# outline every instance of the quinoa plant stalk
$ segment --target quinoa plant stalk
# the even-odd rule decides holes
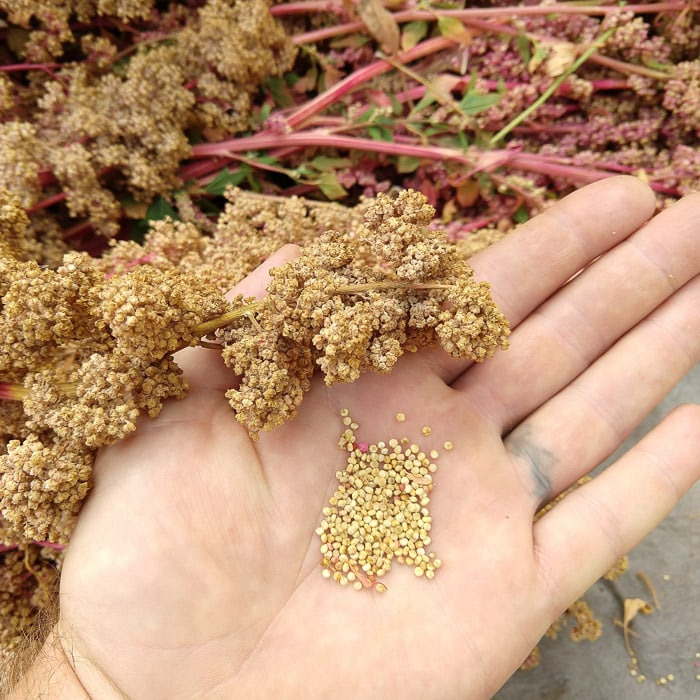
[[[566,14],[604,15],[618,11],[621,5],[575,5],[564,3],[554,3],[544,5],[522,6],[515,5],[504,7],[457,9],[453,10],[439,10],[440,14],[457,18],[468,17],[529,16],[557,13]],[[323,0],[301,0],[273,6],[270,11],[273,16],[284,16],[317,12],[330,13],[338,13],[339,4]],[[625,4],[623,9],[639,14],[655,14],[659,12],[686,10],[690,4],[684,0],[672,0],[664,2],[654,3]],[[417,9],[418,3],[406,3],[414,7],[392,13],[398,21],[413,21],[413,19],[430,19],[435,17],[435,11]],[[404,15],[410,15],[411,19],[404,19]]]
[[[393,69],[393,65],[387,61],[382,59],[355,71],[293,112],[287,119],[287,125],[292,129],[300,127],[304,122],[361,85],[376,77]],[[436,37],[419,43],[409,50],[397,54],[397,59],[405,63],[430,55],[454,45],[453,41],[444,37]]]
[[[46,72],[55,77],[53,69],[61,68],[63,64],[57,63],[18,63],[14,64],[0,65],[0,72],[12,72],[38,70]]]
[[[263,302],[252,302],[231,310],[221,315],[200,324],[193,328],[193,334],[201,337],[207,335],[220,328],[230,324],[234,320],[253,313],[261,308]]]
[[[670,73],[653,69],[643,66],[629,63],[594,53],[590,58],[591,61],[599,65],[616,70],[622,73],[629,74],[633,74],[660,80],[668,80]]]
[[[198,144],[193,149],[193,156],[205,158],[211,156],[225,157],[235,153],[253,150],[266,150],[285,146],[334,148],[381,153],[397,156],[402,155],[438,161],[449,160],[461,163],[471,167],[470,175],[482,171],[489,171],[500,166],[507,166],[547,175],[568,177],[577,182],[588,183],[614,174],[607,171],[560,163],[552,162],[540,155],[521,153],[512,149],[491,150],[482,152],[479,158],[470,157],[460,150],[436,146],[425,146],[406,143],[377,141],[367,138],[336,134],[325,131],[301,131],[289,134],[262,134],[225,141],[215,144]],[[182,177],[189,176],[189,170],[181,173]]]
[[[4,382],[0,381],[0,400],[22,401],[28,394],[28,390],[23,385],[9,382]]]
[[[344,285],[332,288],[327,291],[328,297],[338,294],[353,294],[382,289],[413,289],[417,290],[450,289],[450,285],[435,283],[404,282],[399,280],[389,280],[358,284]],[[253,318],[255,313],[261,309],[263,305],[262,300],[245,304],[200,324],[193,328],[193,335],[204,336],[228,325],[233,321],[245,316]]]
[[[560,3],[549,5],[495,7],[491,8],[474,8],[451,10],[443,9],[435,10],[410,9],[392,12],[393,18],[398,24],[416,21],[435,21],[441,17],[458,19],[472,27],[484,29],[486,23],[478,20],[484,20],[553,14],[572,15],[578,14],[591,16],[604,15],[619,11],[621,7],[636,14],[655,14],[659,12],[683,11],[691,7],[689,3],[682,0],[668,2],[627,5],[576,6]],[[367,26],[361,21],[352,21],[295,35],[292,39],[296,45],[316,42],[365,30]],[[271,11],[273,15],[293,14],[294,5],[299,5],[299,13],[305,12],[302,8],[305,2],[273,7]],[[277,12],[278,8],[284,8],[284,12]],[[332,9],[318,10],[333,12]]]

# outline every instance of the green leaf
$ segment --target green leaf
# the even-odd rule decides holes
[[[288,107],[294,104],[294,100],[288,89],[286,82],[283,78],[277,76],[273,76],[265,80],[263,84],[265,88],[274,99],[276,106],[281,107]]]
[[[278,159],[275,157],[265,153],[249,152],[246,154],[249,159],[257,161],[260,163],[268,165],[274,165],[278,164]]]
[[[301,164],[295,168],[287,170],[286,173],[288,176],[297,181],[301,180],[307,177],[315,177],[318,175],[318,171],[310,164]]]
[[[516,222],[520,224],[524,223],[529,220],[530,216],[528,211],[525,205],[521,204],[519,208],[513,213],[513,218]]]
[[[221,170],[204,188],[204,192],[216,196],[222,196],[228,186],[238,186],[246,177],[250,172],[250,167],[245,164],[234,171],[226,169]]]
[[[450,126],[445,124],[435,124],[426,128],[424,133],[427,137],[439,134],[443,134],[448,133],[452,130]]]
[[[428,29],[428,23],[423,20],[410,22],[404,25],[401,37],[401,48],[405,51],[415,46],[427,35]]]
[[[534,50],[528,63],[527,68],[530,73],[534,73],[537,69],[548,56],[550,51],[541,44],[533,41]]]
[[[258,116],[260,123],[263,123],[269,116],[272,110],[272,103],[266,102],[261,108]]]
[[[197,199],[197,205],[202,212],[207,215],[214,216],[218,217],[221,213],[221,209],[208,199],[203,197]]]
[[[395,116],[399,116],[403,114],[404,108],[403,104],[399,101],[392,92],[389,96],[392,106],[392,114]]]
[[[363,123],[372,121],[372,119],[376,110],[374,106],[372,105],[359,116],[355,121],[359,123]]]
[[[498,103],[501,98],[501,93],[489,93],[483,94],[475,92],[467,92],[459,103],[462,111],[468,115],[475,115],[488,109]]]
[[[665,72],[670,72],[673,68],[673,64],[659,62],[655,58],[642,56],[642,62],[648,67],[657,70]]]
[[[441,35],[458,43],[469,43],[472,37],[461,21],[454,17],[439,16],[437,22],[438,29]]]
[[[147,210],[145,218],[147,221],[154,220],[161,220],[169,217],[175,220],[178,219],[177,213],[173,208],[162,196],[158,196],[152,201]]]
[[[311,162],[312,167],[321,172],[328,171],[336,169],[349,167],[351,165],[351,161],[349,158],[331,157],[323,155],[318,155]]]
[[[322,174],[315,182],[323,194],[329,199],[333,200],[342,198],[347,195],[347,191],[339,182],[337,177],[334,173],[328,172]]]
[[[417,157],[401,155],[397,159],[397,171],[401,174],[407,174],[415,172],[420,165],[421,159]]]
[[[530,41],[525,34],[519,34],[516,39],[516,48],[524,64],[527,66],[531,58]]]
[[[413,112],[418,112],[432,104],[437,101],[435,94],[428,88],[419,102],[414,106]]]
[[[382,126],[369,126],[367,130],[370,138],[376,141],[382,141],[393,142],[393,134],[392,130],[386,127]]]

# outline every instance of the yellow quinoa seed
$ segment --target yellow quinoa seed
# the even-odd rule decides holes
[[[443,445],[444,449],[449,451],[453,449],[453,443],[450,441],[446,441]]]
[[[395,418],[397,422],[401,423],[405,421],[406,419],[406,417],[404,413],[400,412],[396,414]]]
[[[422,429],[422,431],[423,435],[428,436],[432,433],[432,428],[429,426],[424,426]]]
[[[394,561],[411,567],[416,575],[432,579],[441,562],[429,548],[430,542],[431,519],[428,509],[433,482],[430,472],[436,468],[415,443],[403,450],[396,438],[360,449],[356,448],[355,425],[349,415],[344,415],[343,422],[346,427],[339,441],[340,448],[348,451],[345,469],[336,472],[338,487],[324,508],[321,523],[316,532],[321,540],[320,551],[324,578],[331,578],[342,586],[350,585],[356,590],[373,587],[381,593],[387,589],[378,579],[388,573]]]

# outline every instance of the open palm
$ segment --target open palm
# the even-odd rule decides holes
[[[535,510],[604,460],[700,355],[700,197],[689,197],[643,226],[655,206],[651,192],[634,178],[615,178],[586,187],[471,260],[478,277],[492,282],[494,296],[513,327],[511,349],[478,366],[456,361],[438,350],[404,356],[390,376],[365,376],[354,384],[325,387],[318,378],[295,420],[252,442],[233,418],[223,392],[235,381],[216,353],[203,349],[185,350],[179,359],[192,386],[186,400],[168,403],[156,421],[144,421],[133,436],[103,451],[96,464],[95,483],[67,552],[61,587],[59,637],[84,688],[93,697],[165,698],[302,697],[478,698],[491,696],[526,656],[556,616],[665,516],[700,474],[700,407],[679,408],[625,457],[533,524]],[[388,592],[342,588],[320,576],[317,525],[345,458],[337,445],[342,407],[359,423],[358,437],[369,442],[404,437],[441,452],[431,500],[432,546],[445,564],[432,581],[416,578],[410,569],[396,564],[384,579]],[[285,248],[241,285],[245,293],[263,293],[267,268],[295,254]],[[393,417],[401,410],[408,418],[399,426]]]

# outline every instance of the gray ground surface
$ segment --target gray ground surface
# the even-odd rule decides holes
[[[697,484],[664,522],[630,554],[628,571],[614,583],[598,582],[584,597],[603,624],[603,635],[595,642],[572,643],[564,629],[557,640],[543,640],[540,645],[542,660],[540,667],[530,671],[516,673],[496,696],[496,700],[654,700],[671,696],[685,699],[700,698],[700,644],[700,484]],[[637,615],[631,626],[637,634],[631,641],[639,663],[639,672],[645,676],[643,683],[629,674],[628,657],[620,628],[611,623],[613,617],[621,618],[621,598],[650,598],[648,590],[636,575],[637,570],[646,573],[656,588],[661,609],[648,616]],[[685,402],[700,402],[700,365],[697,365],[657,408],[623,447],[622,452],[644,435],[675,405]],[[656,682],[670,674],[674,679],[661,686]]]

